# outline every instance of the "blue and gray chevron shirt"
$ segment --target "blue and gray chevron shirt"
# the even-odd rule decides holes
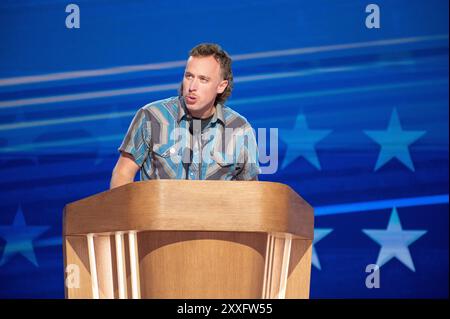
[[[221,180],[257,180],[260,172],[258,157],[258,150],[254,131],[248,121],[235,111],[218,103],[214,115],[204,129],[199,129],[200,121],[192,121],[187,111],[182,97],[173,97],[149,103],[138,110],[131,123],[124,139],[118,150],[132,155],[135,161],[140,167],[140,180],[159,179]]]

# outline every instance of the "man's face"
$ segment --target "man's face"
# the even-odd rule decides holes
[[[225,89],[227,87],[228,81],[222,79],[220,65],[213,56],[203,57],[196,57],[190,56],[187,63],[183,80],[183,95],[185,99],[187,108],[194,117],[209,117],[213,112],[213,108],[216,95],[222,93]]]

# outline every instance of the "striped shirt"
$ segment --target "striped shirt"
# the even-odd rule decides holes
[[[159,179],[221,180],[256,180],[260,170],[258,158],[258,150],[254,131],[246,119],[235,111],[221,104],[217,104],[215,112],[212,118],[203,130],[197,128],[190,119],[182,97],[172,97],[167,99],[156,101],[146,105],[138,110],[131,123],[124,139],[118,150],[132,155],[135,161],[140,167],[140,180]]]

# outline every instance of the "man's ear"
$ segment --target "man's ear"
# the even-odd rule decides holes
[[[219,85],[217,90],[217,94],[219,94],[223,93],[226,88],[227,88],[228,84],[228,80],[223,80]]]

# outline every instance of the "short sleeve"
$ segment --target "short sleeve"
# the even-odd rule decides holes
[[[141,167],[146,159],[148,155],[151,142],[151,121],[146,116],[145,110],[141,108],[136,114],[133,119],[129,127],[125,137],[122,143],[118,149],[118,151],[127,153],[132,155],[136,163]]]

